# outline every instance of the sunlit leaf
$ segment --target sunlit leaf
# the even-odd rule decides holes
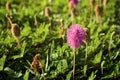
[[[23,78],[23,80],[28,80],[29,76],[29,70],[26,70],[25,74]]]
[[[84,74],[84,76],[86,76],[87,66],[88,65],[85,65],[83,70]]]
[[[21,53],[18,55],[13,55],[12,57],[13,59],[22,58],[24,55],[27,43],[24,41],[21,48]]]
[[[0,71],[3,70],[4,64],[5,64],[6,56],[7,55],[3,55],[0,59]]]
[[[102,51],[99,52],[99,53],[95,55],[95,57],[93,61],[94,64],[99,63],[101,60],[102,55]]]
[[[94,72],[92,72],[88,79],[89,80],[94,80],[96,76]]]
[[[72,72],[74,71],[70,71],[67,75],[66,78],[66,80],[70,80],[72,75]]]

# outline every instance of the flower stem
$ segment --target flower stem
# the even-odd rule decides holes
[[[75,70],[75,59],[76,53],[74,48],[73,51],[74,56],[73,61],[73,80],[74,80]]]
[[[90,24],[92,22],[92,18],[93,12],[93,5],[89,6],[91,7],[91,11],[90,18]]]
[[[46,80],[44,73],[43,67],[42,69],[43,79]]]
[[[74,24],[74,14],[73,9],[71,12],[72,24]]]
[[[6,16],[8,20],[8,21],[10,24],[12,28],[12,24],[13,24],[9,14],[6,14]]]
[[[69,12],[71,17],[71,21],[73,25],[74,23],[74,8],[72,4],[70,4],[69,7]]]
[[[20,41],[18,37],[16,37],[16,40],[18,44],[18,48],[22,47],[20,45]]]
[[[111,47],[113,36],[115,33],[116,32],[112,32],[110,36],[109,47],[108,45],[109,56],[110,58],[111,48]]]
[[[88,48],[88,44],[85,40],[86,49],[85,58],[85,65],[87,61],[87,59],[88,50],[87,46]]]
[[[39,62],[39,67],[41,67],[43,80],[46,80],[44,73],[44,71],[41,60]]]
[[[38,34],[38,24],[36,14],[34,16],[34,20],[36,27],[36,31]]]

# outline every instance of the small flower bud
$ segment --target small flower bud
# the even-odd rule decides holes
[[[45,15],[46,17],[50,17],[51,16],[51,12],[49,7],[46,7],[45,10]]]
[[[6,10],[9,11],[10,11],[11,7],[11,3],[9,2],[7,2],[6,5]]]
[[[98,5],[96,5],[95,10],[95,12],[97,16],[101,16],[101,7]]]
[[[100,6],[98,5],[96,5],[95,10],[97,20],[100,24],[102,21],[101,20],[102,10]]]
[[[73,6],[76,6],[78,4],[78,0],[69,0]]]
[[[60,27],[61,29],[60,34],[63,35],[64,33],[64,20],[62,19],[60,19]]]
[[[104,0],[103,5],[107,5],[108,1],[109,0]]]
[[[31,69],[35,72],[41,70],[42,70],[42,63],[40,61],[40,54],[36,54],[34,57],[34,58],[31,65]]]
[[[104,8],[105,11],[108,1],[108,0],[104,0],[103,2]]]
[[[62,19],[60,19],[60,25],[63,26],[64,24],[64,20]]]
[[[15,24],[12,24],[11,32],[12,32],[13,37],[18,38],[20,35],[20,29],[18,24],[14,23]]]
[[[84,28],[85,32],[85,41],[88,42],[89,42],[90,38],[90,30],[89,32],[88,28]]]
[[[95,2],[95,0],[90,0],[90,5],[93,6]]]

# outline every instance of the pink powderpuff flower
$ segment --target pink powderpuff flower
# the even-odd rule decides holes
[[[78,4],[78,0],[70,0],[71,4],[74,6],[76,6]]]
[[[80,25],[76,24],[75,24],[71,26],[70,27],[67,31],[67,41],[69,46],[74,49],[77,48],[81,45],[82,45],[83,41],[85,38],[85,31]]]

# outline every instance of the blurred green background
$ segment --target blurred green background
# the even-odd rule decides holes
[[[72,70],[73,56],[72,49],[68,46],[66,38],[66,32],[72,23],[71,21],[71,17],[68,10],[69,10],[69,6],[70,2],[67,0],[0,0],[0,80],[43,80],[43,75],[45,76],[46,80],[72,80]],[[95,4],[94,3],[92,13],[92,17],[90,20],[91,12],[90,4],[89,0],[79,0],[79,2],[74,11],[75,15],[74,16],[74,20],[76,24],[79,24],[84,27],[89,29],[90,33],[90,40],[87,47],[88,51],[88,55],[87,64],[84,64],[85,60],[84,58],[86,51],[86,46],[83,44],[80,48],[76,50],[76,63],[75,80],[97,80],[95,79],[104,80],[116,80],[120,79],[120,0],[109,0],[108,5],[107,3],[106,11],[104,11],[103,0],[101,0],[101,5],[102,13],[101,17],[102,21],[102,24],[98,24],[95,13],[95,5],[96,5],[98,0],[95,0]],[[13,23],[17,23],[19,25],[21,33],[20,38],[21,48],[17,48],[17,43],[13,36],[11,34],[11,30],[9,29],[10,25],[7,20],[6,15],[8,12]],[[40,71],[39,71],[35,73],[30,69],[30,66],[33,60],[33,58],[36,54],[40,54],[40,59],[43,67],[44,73]],[[44,11],[46,6],[50,8],[51,15],[50,18],[46,17]],[[6,10],[6,2],[10,2],[11,6],[10,7],[10,11]],[[64,29],[62,30],[60,20],[63,19]],[[63,31],[62,35],[61,33]]]

